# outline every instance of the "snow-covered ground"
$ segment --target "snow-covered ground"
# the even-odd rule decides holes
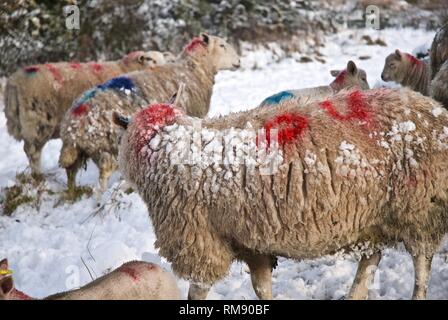
[[[96,277],[118,266],[123,262],[136,259],[156,262],[169,269],[170,265],[158,256],[154,246],[155,236],[144,204],[136,193],[127,195],[115,190],[119,184],[118,173],[112,179],[108,193],[103,196],[102,205],[98,210],[94,198],[85,198],[73,204],[59,203],[60,193],[65,187],[65,174],[57,165],[61,143],[58,139],[47,144],[43,154],[43,164],[45,172],[48,176],[46,186],[53,194],[43,193],[38,206],[22,205],[10,218],[0,214],[0,258],[7,257],[13,269],[16,287],[35,297],[40,297],[88,283],[92,277]],[[326,46],[320,50],[326,62],[299,63],[293,57],[279,62],[267,51],[248,52],[243,59],[243,68],[235,72],[223,72],[218,75],[213,97],[210,116],[246,109],[257,105],[265,97],[280,90],[329,84],[332,79],[328,70],[343,68],[350,58],[367,71],[369,84],[373,86],[379,81],[385,56],[397,48],[410,52],[419,45],[431,42],[434,33],[421,30],[376,30],[348,31],[329,37]],[[357,264],[354,258],[338,255],[324,257],[311,261],[294,261],[282,259],[273,274],[273,291],[275,299],[340,299],[348,292]],[[411,258],[404,250],[388,249],[384,253],[371,295],[372,299],[410,299],[413,286],[413,270]],[[23,171],[28,164],[22,149],[22,143],[17,143],[7,134],[4,114],[0,113],[0,186],[13,186],[16,173]],[[246,266],[236,262],[232,267],[229,276],[214,286],[209,295],[209,299],[255,299]],[[448,299],[448,265],[443,254],[438,254],[434,260],[428,297],[435,299]],[[98,171],[90,162],[86,170],[79,175],[78,182],[84,185],[92,185],[97,181]],[[387,42],[387,47],[367,46],[360,39],[363,34],[370,34],[374,40],[379,37]],[[178,280],[185,298],[188,285],[186,281]],[[371,56],[369,60],[359,60],[359,56]]]

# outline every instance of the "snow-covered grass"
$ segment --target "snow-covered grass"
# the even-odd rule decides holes
[[[18,288],[35,297],[41,297],[83,284],[126,261],[136,259],[156,262],[169,269],[171,265],[158,256],[154,246],[155,236],[144,204],[136,193],[126,194],[117,190],[119,185],[119,174],[115,174],[108,191],[103,197],[102,206],[98,209],[94,198],[84,198],[72,204],[59,201],[65,186],[65,174],[57,165],[61,144],[59,140],[49,142],[44,150],[42,162],[47,177],[46,188],[52,190],[52,194],[44,193],[38,206],[21,205],[11,217],[0,215],[0,258],[7,257],[14,272],[15,283]],[[326,46],[320,50],[326,62],[299,63],[293,57],[275,63],[273,56],[266,51],[246,52],[243,61],[244,68],[236,72],[223,72],[218,75],[213,97],[210,116],[241,110],[256,106],[267,96],[280,90],[309,87],[331,83],[330,69],[342,69],[350,58],[367,71],[370,86],[381,85],[380,76],[385,56],[397,48],[409,53],[417,46],[430,42],[434,36],[433,32],[406,29],[376,31],[370,30],[348,31],[329,37]],[[353,279],[356,268],[356,259],[340,255],[323,257],[312,261],[294,261],[282,259],[273,274],[273,291],[275,299],[339,299],[345,296]],[[370,297],[376,299],[410,299],[413,286],[413,271],[412,262],[408,254],[402,250],[386,249]],[[7,134],[4,114],[0,112],[0,144],[2,152],[0,160],[0,187],[10,186],[15,183],[15,174],[27,168],[27,161],[22,149],[22,143],[17,143]],[[209,299],[255,299],[246,266],[236,262],[227,277],[213,287],[209,295]],[[448,265],[443,254],[435,256],[428,297],[436,299],[448,299],[448,272]],[[78,178],[79,184],[92,186],[97,182],[98,171],[91,162]],[[378,37],[386,41],[388,47],[366,46],[360,37],[368,33],[374,40]],[[179,284],[186,298],[188,285],[186,281],[179,280]],[[359,56],[371,56],[369,60],[359,60]]]

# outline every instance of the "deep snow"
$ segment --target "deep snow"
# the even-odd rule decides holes
[[[11,217],[0,215],[0,258],[7,257],[13,270],[16,287],[35,297],[40,297],[90,282],[91,276],[96,277],[118,266],[123,262],[135,259],[158,262],[168,269],[169,264],[158,256],[153,245],[155,238],[145,205],[135,192],[128,195],[116,190],[120,183],[118,173],[111,181],[109,190],[102,198],[103,206],[97,209],[94,198],[85,198],[73,204],[59,203],[60,193],[65,187],[65,174],[57,165],[61,141],[53,140],[45,148],[42,161],[47,178],[46,186],[56,194],[43,194],[38,208],[27,205],[20,206]],[[380,76],[386,55],[398,48],[409,53],[419,45],[430,43],[435,33],[421,30],[375,30],[346,31],[329,37],[325,47],[320,49],[326,62],[299,63],[293,57],[276,62],[277,57],[267,50],[247,51],[243,59],[243,68],[235,72],[223,72],[218,75],[212,101],[210,116],[232,112],[256,106],[266,97],[281,90],[309,87],[331,83],[330,69],[342,69],[350,58],[367,72],[370,86],[381,85]],[[282,259],[273,274],[273,291],[275,299],[340,299],[347,293],[356,270],[356,259],[337,254],[310,261],[294,261]],[[386,249],[370,297],[374,299],[410,299],[413,286],[413,270],[411,258],[401,249]],[[27,161],[21,145],[7,134],[4,114],[0,112],[0,187],[14,185],[15,174],[26,169]],[[246,266],[236,262],[232,267],[229,276],[214,286],[209,295],[208,299],[255,299]],[[445,254],[438,254],[434,260],[428,297],[436,299],[448,299],[448,271],[448,265],[445,261]],[[78,181],[84,185],[94,185],[97,180],[98,172],[93,164],[89,163],[87,170],[79,174]],[[386,41],[388,47],[368,46],[360,39],[363,34],[370,34],[374,40],[378,37]],[[188,286],[186,281],[178,280],[185,298]],[[369,60],[358,60],[359,56],[371,56]]]

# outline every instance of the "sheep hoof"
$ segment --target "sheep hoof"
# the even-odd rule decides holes
[[[93,192],[92,188],[91,188],[87,186],[78,186],[80,187],[76,187],[68,189],[63,195],[61,200],[65,202],[69,202],[73,203],[79,201],[85,194],[88,198],[92,196]]]
[[[38,172],[34,172],[30,174],[32,175],[31,176],[35,181],[35,182],[39,183],[45,180],[45,178],[43,174]]]

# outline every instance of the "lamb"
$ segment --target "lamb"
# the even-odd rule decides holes
[[[378,264],[380,248],[402,242],[413,257],[415,269],[414,299],[423,299],[426,295],[432,257],[448,227],[447,193],[448,181],[448,112],[432,99],[407,89],[381,89],[363,91],[355,90],[343,91],[325,100],[304,104],[301,98],[286,101],[268,108],[263,107],[214,119],[197,119],[189,117],[173,105],[154,104],[136,113],[130,123],[117,114],[113,119],[125,129],[121,140],[119,154],[120,169],[127,182],[132,183],[147,205],[157,239],[155,245],[160,249],[159,254],[171,262],[174,273],[190,281],[189,299],[205,298],[211,285],[225,276],[233,260],[242,260],[248,264],[254,289],[259,298],[272,298],[271,271],[274,256],[281,256],[296,259],[311,259],[343,250],[350,252],[358,245],[369,257],[357,274],[357,285],[367,273],[367,266]]]
[[[42,149],[46,142],[59,136],[59,125],[66,111],[70,106],[73,100],[82,92],[95,85],[120,74],[136,70],[140,70],[165,63],[164,54],[154,51],[145,52],[137,51],[128,54],[120,60],[101,63],[94,62],[84,63],[71,62],[67,63],[51,63],[29,66],[19,70],[9,77],[5,92],[5,113],[7,120],[7,127],[9,134],[19,141],[24,140],[24,150],[28,158],[33,175],[38,176],[41,172],[40,162]]]
[[[355,63],[350,60],[347,64],[346,70],[331,70],[330,73],[335,78],[333,82],[326,86],[322,86],[310,88],[291,90],[283,91],[273,95],[263,100],[260,106],[272,105],[277,104],[287,99],[307,96],[311,99],[319,99],[331,95],[344,89],[351,88],[358,85],[363,90],[368,90],[369,86],[366,73],[363,69],[358,69]]]
[[[203,117],[208,113],[214,82],[214,78],[219,70],[234,69],[239,68],[240,60],[235,50],[221,38],[202,33],[199,37],[194,38],[184,49],[176,64],[164,65],[148,71],[130,73],[118,78],[113,79],[87,92],[77,100],[66,114],[61,125],[61,134],[63,145],[59,161],[60,166],[66,169],[69,193],[75,190],[75,181],[76,173],[86,159],[91,158],[99,168],[100,173],[98,195],[105,191],[110,176],[117,167],[118,140],[116,129],[112,122],[111,114],[116,110],[126,115],[130,115],[149,103],[167,100],[177,89],[180,83],[188,83],[188,89],[182,100],[181,106],[190,116]]]
[[[448,23],[438,31],[433,41],[431,48],[430,55],[431,73],[430,96],[439,101],[443,104],[445,108],[448,108],[448,83],[447,85],[448,77]]]
[[[385,64],[381,76],[382,80],[388,82],[393,81],[420,93],[424,95],[428,95],[428,90],[430,79],[430,68],[427,64],[408,53],[402,53],[398,48],[395,52],[387,56],[385,60]]]
[[[48,296],[43,300],[176,300],[180,299],[180,293],[175,279],[171,274],[155,264],[141,261],[132,261],[124,264],[110,273],[105,275],[86,285],[81,288]],[[15,288],[12,275],[6,274],[0,275],[0,300],[34,300],[33,298]],[[0,268],[8,272],[8,261],[4,258],[0,263]]]

